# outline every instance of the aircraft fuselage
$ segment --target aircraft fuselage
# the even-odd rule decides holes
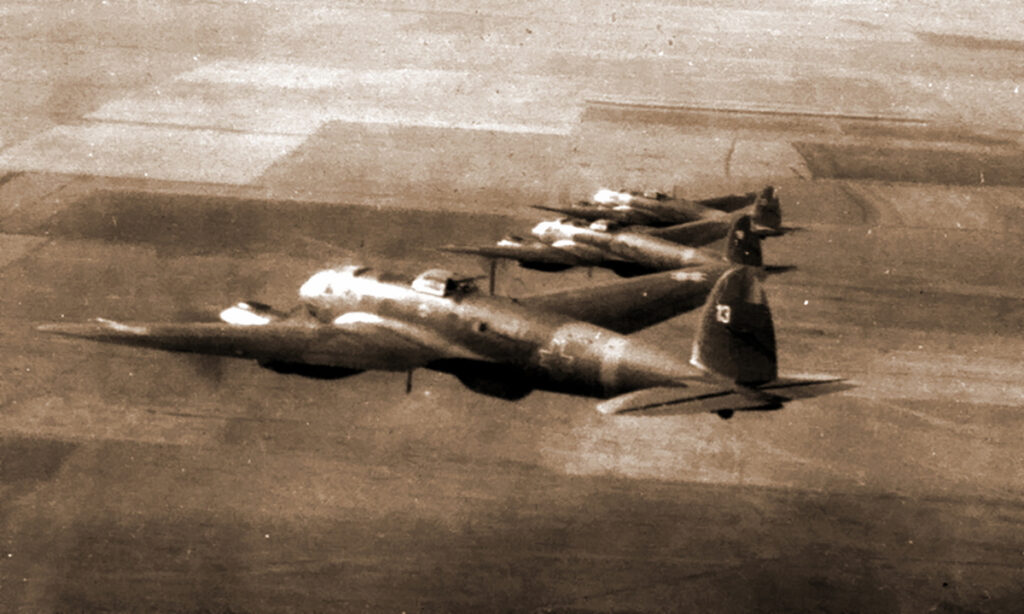
[[[431,369],[452,373],[471,388],[514,399],[534,388],[603,397],[654,386],[676,384],[699,373],[688,364],[688,349],[672,355],[636,339],[555,313],[527,309],[509,298],[490,296],[474,291],[456,291],[444,296],[425,293],[410,285],[356,275],[333,282],[326,270],[306,283],[300,293],[309,313],[322,322],[350,321],[362,317],[399,328],[407,335],[429,335],[431,342],[450,344],[450,355],[464,356],[430,364]]]
[[[649,199],[639,200],[635,198],[632,204],[612,206],[596,203],[581,203],[566,207],[543,206],[539,208],[590,221],[606,219],[624,225],[657,226],[675,225],[705,219],[716,219],[725,216],[724,212],[687,201],[674,200],[660,201]]]
[[[606,231],[593,229],[559,221],[550,221],[537,224],[533,230],[534,235],[546,242],[553,244],[569,242],[602,250],[607,257],[635,263],[654,271],[683,268],[707,264],[723,260],[704,251],[640,232],[629,230]]]

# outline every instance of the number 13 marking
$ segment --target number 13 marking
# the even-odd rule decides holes
[[[729,324],[731,321],[731,308],[729,305],[721,304],[716,304],[716,320],[721,323],[725,324]]]

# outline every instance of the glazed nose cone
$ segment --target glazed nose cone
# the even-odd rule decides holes
[[[147,332],[145,328],[127,325],[100,318],[88,322],[70,323],[53,323],[36,326],[37,331],[45,333],[69,337],[97,340],[105,340],[143,334]]]

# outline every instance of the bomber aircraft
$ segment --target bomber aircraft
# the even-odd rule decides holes
[[[659,192],[624,192],[602,189],[595,194],[592,201],[580,201],[574,205],[564,207],[535,205],[534,208],[590,221],[610,220],[620,224],[659,227],[669,226],[699,221],[734,218],[736,213],[755,213],[755,223],[772,231],[778,230],[781,220],[781,208],[777,189],[773,186],[767,186],[760,192],[752,192],[742,195],[731,195],[696,201],[671,197]]]
[[[299,289],[300,305],[286,313],[256,302],[239,303],[222,311],[218,322],[168,323],[124,323],[103,319],[80,323],[61,323],[39,326],[40,331],[104,342],[163,350],[253,359],[270,370],[328,379],[345,377],[366,370],[412,371],[421,367],[451,374],[475,392],[516,400],[538,389],[607,399],[596,406],[604,414],[651,408],[678,413],[714,411],[727,419],[735,409],[778,408],[786,399],[807,394],[806,381],[777,380],[774,328],[756,268],[717,264],[687,270],[667,272],[604,284],[514,299],[479,292],[473,282],[439,269],[428,270],[411,280],[355,265],[315,272]],[[678,348],[662,349],[629,334],[698,306],[708,297],[691,354]]]
[[[595,266],[610,269],[623,277],[708,264],[725,260],[735,263],[756,266],[762,266],[762,255],[759,236],[752,232],[750,215],[743,215],[732,222],[725,254],[721,255],[710,250],[691,247],[629,228],[618,228],[615,224],[604,221],[589,223],[574,218],[540,222],[531,230],[536,239],[528,240],[513,236],[507,236],[492,246],[444,246],[438,249],[442,251],[516,260],[524,268],[546,271],[560,271],[576,266]]]

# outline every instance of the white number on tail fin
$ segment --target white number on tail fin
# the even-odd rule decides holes
[[[725,324],[729,324],[731,321],[731,308],[729,305],[721,304],[716,304],[716,320],[721,323]]]

